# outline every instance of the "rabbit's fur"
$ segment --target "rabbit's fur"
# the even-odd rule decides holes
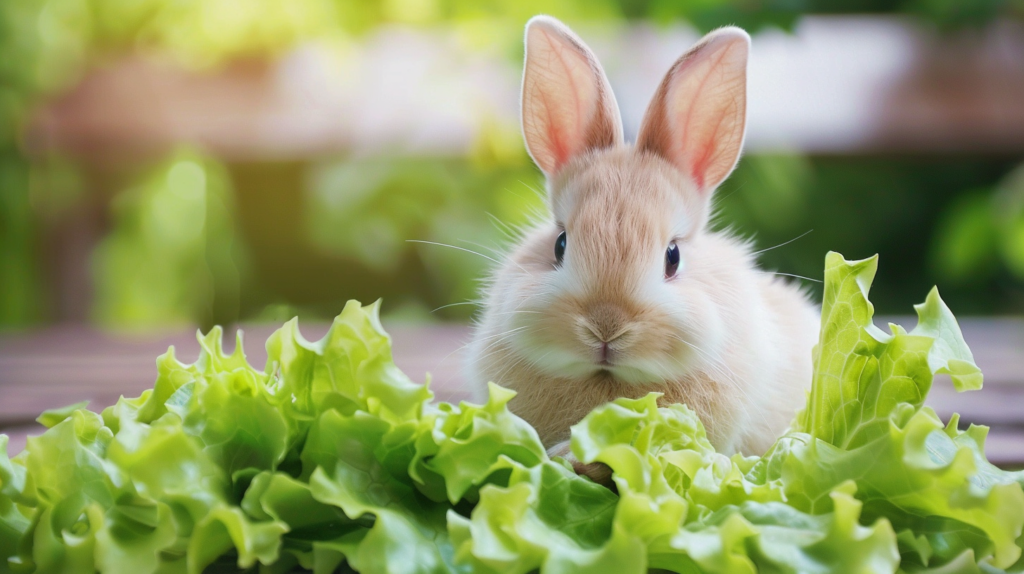
[[[635,147],[624,143],[617,106],[600,65],[580,39],[555,19],[537,16],[528,25],[523,101],[524,138],[533,158],[546,175],[552,217],[531,228],[491,278],[470,352],[469,371],[474,382],[494,381],[518,392],[509,407],[535,427],[548,448],[569,439],[569,428],[599,404],[621,397],[640,397],[651,391],[663,392],[662,403],[685,403],[700,415],[717,450],[760,455],[788,425],[809,387],[818,316],[801,290],[757,268],[748,244],[727,234],[708,230],[711,193],[736,164],[744,135],[748,35],[736,28],[725,28],[708,35],[672,67],[649,107]],[[666,276],[666,248],[676,243],[682,261],[675,276]],[[563,229],[568,240],[563,262],[557,263],[553,246]]]

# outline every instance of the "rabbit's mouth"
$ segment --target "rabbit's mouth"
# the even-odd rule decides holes
[[[537,357],[534,361],[535,366],[549,375],[564,379],[577,380],[592,380],[596,378],[610,382],[630,384],[661,384],[667,380],[664,374],[641,361],[630,360],[621,352],[610,348],[606,350],[599,349],[587,358],[580,357],[569,351],[556,351],[549,349],[543,352],[529,353]]]
[[[570,380],[591,380],[596,377],[623,384],[650,385],[663,384],[679,373],[671,367],[681,364],[676,348],[662,348],[645,338],[641,324],[635,323],[620,326],[615,330],[608,330],[608,335],[582,321],[570,326],[569,333],[564,330],[565,325],[557,323],[515,333],[509,340],[520,356],[534,368],[549,376]]]
[[[648,365],[643,361],[631,360],[612,349],[608,349],[607,354],[600,353],[596,360],[586,361],[578,361],[565,365],[553,374],[569,378],[592,380],[596,379],[613,383],[620,383],[638,385],[652,385],[663,384],[668,380],[664,373],[659,370],[656,365]]]
[[[598,372],[607,372],[614,381],[619,382],[638,385],[657,384],[664,383],[666,379],[660,374],[637,366],[618,364],[618,365],[610,364],[603,367]]]

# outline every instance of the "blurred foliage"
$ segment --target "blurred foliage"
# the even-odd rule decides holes
[[[529,162],[514,130],[492,130],[470,158],[348,157],[307,166],[231,166],[237,185],[246,190],[239,210],[246,244],[251,245],[254,266],[243,315],[271,319],[293,314],[325,318],[348,298],[371,300],[384,296],[389,312],[411,318],[466,320],[472,315],[480,281],[511,242],[515,227],[527,223],[542,203],[542,176]],[[812,279],[802,281],[811,292],[818,292],[822,259],[827,250],[838,247],[861,258],[880,252],[890,263],[880,281],[875,304],[880,314],[898,312],[917,301],[920,292],[939,282],[952,307],[965,313],[1020,312],[1024,309],[1024,282],[1008,274],[1010,253],[1019,259],[1020,249],[978,256],[1005,271],[963,282],[928,268],[923,254],[940,248],[940,262],[958,255],[944,252],[950,241],[956,250],[974,249],[974,237],[948,238],[943,223],[963,200],[962,191],[1005,180],[991,200],[1002,206],[986,213],[1020,213],[1021,193],[1009,194],[1019,176],[1007,176],[1015,164],[1005,159],[814,157],[778,154],[746,156],[717,194],[718,225],[754,240],[765,268]],[[1008,225],[1006,238],[1021,239],[1019,228]],[[305,188],[302,194],[282,194],[281,189]]]
[[[938,222],[930,262],[935,273],[944,280],[959,286],[985,285],[1008,275],[1024,283],[1024,165],[1009,174],[991,190],[980,189],[958,197]]]
[[[735,24],[752,31],[769,26],[791,29],[802,16],[808,14],[853,14],[874,13],[909,14],[944,31],[982,26],[999,17],[1024,17],[1024,1],[1020,0],[742,0],[732,1],[700,0],[690,1],[668,0],[620,0],[625,15],[638,18],[649,17],[662,23],[682,19],[691,22],[703,32],[727,24]]]
[[[41,299],[33,243],[31,210],[29,204],[28,165],[7,147],[0,144],[0,326],[15,326],[29,324],[37,320],[40,314]]]
[[[948,31],[968,27],[981,27],[998,17],[1012,17],[1019,18],[1024,17],[1024,1],[1020,0],[904,0],[900,5],[901,10],[934,24],[940,29]]]
[[[0,2],[0,326],[19,326],[37,321],[45,315],[40,275],[37,218],[30,205],[29,161],[20,145],[25,122],[34,103],[73,84],[91,67],[109,58],[138,49],[153,50],[191,67],[207,67],[238,58],[271,56],[294,45],[297,40],[332,31],[336,25],[336,5],[328,0],[263,0],[242,6],[232,0],[11,0]],[[122,317],[101,303],[103,318]]]
[[[346,158],[313,165],[223,165],[193,152],[179,152],[126,188],[114,204],[114,229],[95,255],[96,318],[103,323],[136,325],[184,321],[221,322],[260,314],[262,309],[306,309],[329,316],[344,298],[386,295],[411,313],[472,298],[486,260],[451,248],[404,242],[410,237],[483,252],[541,202],[532,190],[541,180],[523,154],[517,130],[486,126],[477,152],[470,158]],[[188,69],[211,69],[241,59],[271,59],[304,41],[344,42],[388,23],[451,26],[464,42],[521,56],[521,25],[536,13],[549,13],[569,21],[650,20],[663,23],[685,20],[704,30],[733,22],[753,31],[770,25],[789,29],[806,13],[906,13],[945,29],[981,25],[999,16],[1024,16],[1024,0],[554,0],[258,0],[241,4],[234,0],[7,0],[0,3],[0,327],[30,324],[47,317],[41,268],[39,219],[55,204],[66,211],[87,197],[58,193],[68,164],[46,161],[33,165],[22,148],[23,132],[33,106],[77,82],[88,70],[130,52],[169,59]],[[898,236],[918,247],[931,240],[933,272],[959,285],[965,300],[996,282],[1017,294],[1022,263],[1020,225],[1005,220],[1018,184],[991,185],[1007,172],[1004,164],[874,162],[870,165],[824,159],[774,156],[747,158],[721,195],[725,218],[744,230],[760,229],[763,246],[785,241],[811,227],[810,221],[832,222],[806,240],[763,254],[766,262],[785,272],[817,273],[825,246],[854,255],[895,248]],[[904,301],[903,292],[920,293],[920,286],[879,286],[880,310]],[[465,319],[470,306],[443,309],[438,316]],[[232,192],[246,188],[248,207]],[[980,191],[953,201],[964,188]],[[999,298],[979,298],[999,310]],[[841,208],[847,217],[829,217]],[[917,269],[909,254],[903,262]]]
[[[238,185],[246,190],[241,211],[246,243],[252,247],[255,266],[246,313],[269,319],[295,314],[325,318],[348,298],[371,300],[384,296],[387,310],[410,318],[465,320],[472,315],[480,280],[510,243],[515,227],[526,223],[543,204],[541,175],[527,159],[515,130],[491,130],[471,158],[355,157],[271,169],[264,165],[232,167]],[[1006,177],[1015,163],[1004,159],[817,157],[777,154],[746,156],[717,194],[718,226],[753,239],[765,268],[810,278],[802,281],[811,292],[818,292],[822,258],[829,249],[838,248],[862,258],[880,252],[890,263],[880,281],[875,303],[879,313],[897,312],[916,302],[920,292],[939,282],[952,307],[965,313],[1020,312],[1024,309],[1024,283],[1007,274],[1011,251],[974,255],[1004,271],[965,282],[928,267],[924,254],[939,248],[938,261],[956,260],[945,244],[964,251],[976,248],[974,237],[949,238],[943,223],[951,213],[957,213],[965,189],[981,188]],[[1007,195],[1008,183],[995,196],[1002,207],[994,212],[1007,216],[1011,202],[1020,213],[1020,195]],[[291,196],[280,189],[304,188],[307,192]]]
[[[544,194],[537,173],[523,150],[500,145],[503,141],[518,140],[518,130],[506,130],[502,134],[493,125],[469,158],[424,158],[376,157],[326,163],[315,168],[307,204],[307,222],[312,246],[321,250],[355,258],[365,266],[392,276],[410,251],[422,262],[433,300],[425,302],[436,307],[475,300],[483,270],[502,257],[503,247],[531,217],[544,211]],[[443,310],[442,317],[467,318],[473,308],[456,306]]]
[[[717,192],[718,224],[755,240],[763,267],[820,281],[820,263],[827,249],[839,250],[859,259],[878,253],[885,259],[887,272],[876,281],[874,304],[880,314],[896,312],[915,303],[918,293],[938,283],[948,304],[959,313],[1021,313],[1024,309],[1024,276],[1010,273],[1022,259],[1023,166],[1008,176],[1017,161],[1004,159],[925,157],[871,158],[859,157],[806,157],[787,155],[754,155],[743,158],[736,171]],[[995,193],[964,195],[964,191],[987,187],[1005,178]],[[988,220],[977,221],[979,197],[985,205],[981,210]],[[820,298],[817,282],[803,281]],[[927,262],[922,254],[931,253]]]
[[[242,244],[237,236],[233,219],[236,212],[231,184],[223,167],[190,151],[179,151],[170,159],[146,173],[138,184],[118,194],[114,203],[114,230],[94,251],[95,302],[94,309],[95,319],[102,324],[135,327],[197,322],[206,325],[236,321],[239,317],[240,295],[246,260]]]

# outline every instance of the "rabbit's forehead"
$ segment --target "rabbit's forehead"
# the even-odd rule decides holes
[[[631,153],[596,159],[574,171],[562,187],[553,193],[553,205],[556,219],[580,240],[614,244],[624,248],[660,245],[673,238],[688,234],[696,225],[696,217],[687,200],[687,183],[675,171],[645,157]]]

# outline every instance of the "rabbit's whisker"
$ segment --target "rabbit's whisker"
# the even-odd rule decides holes
[[[811,229],[800,235],[789,240],[771,247],[767,248],[757,251],[751,253],[751,255],[758,255],[784,246],[794,242],[808,235],[815,230]]]
[[[772,272],[773,275],[784,276],[796,278],[805,280],[817,283],[822,283],[822,280],[816,279],[811,278],[795,274],[786,273],[778,272]]]
[[[483,304],[479,301],[465,301],[463,302],[457,302],[443,305],[434,309],[429,312],[433,313],[440,310],[452,307],[466,305],[474,305],[478,306]]]
[[[488,260],[500,266],[501,262],[491,257],[473,250],[453,245],[430,241],[423,240],[407,239],[407,242],[423,244],[446,247],[457,250],[476,255]]]

